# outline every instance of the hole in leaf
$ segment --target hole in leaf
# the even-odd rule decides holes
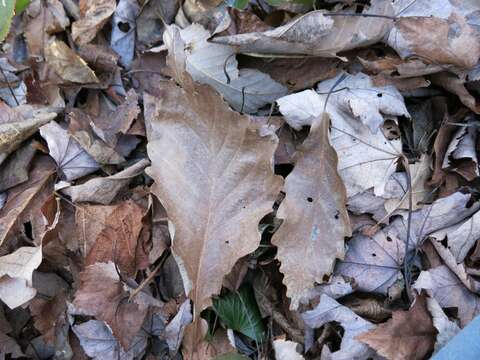
[[[117,25],[118,27],[121,31],[126,33],[130,31],[130,24],[126,22],[119,22]]]
[[[373,255],[371,256],[376,257],[376,254],[374,253],[371,254]]]
[[[381,98],[383,95],[382,93],[377,93],[377,97]]]
[[[312,201],[313,203],[313,198],[309,197],[308,196],[307,201],[311,203]]]

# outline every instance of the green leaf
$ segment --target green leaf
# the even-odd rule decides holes
[[[233,8],[234,7],[241,10],[245,9],[248,4],[249,0],[235,0],[233,4]]]
[[[15,14],[17,14],[17,15],[24,11],[29,4],[30,2],[30,0],[17,0],[15,6]]]
[[[221,320],[225,327],[234,330],[247,336],[258,342],[262,341],[264,334],[264,327],[260,313],[252,291],[250,287],[244,286],[235,293],[229,293],[225,296],[213,299],[213,308]]]
[[[243,355],[241,355],[237,353],[232,352],[230,353],[224,354],[214,358],[213,360],[248,360],[249,358]]]
[[[0,0],[0,42],[2,42],[6,37],[9,31],[12,18],[14,15],[15,0]]]

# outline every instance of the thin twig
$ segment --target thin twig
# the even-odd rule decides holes
[[[408,252],[409,251],[411,226],[412,214],[413,202],[412,185],[411,174],[407,157],[402,154],[401,160],[406,172],[408,196],[408,205],[407,230],[407,238],[405,244],[405,250],[404,261],[403,266],[406,291],[408,296],[411,301],[412,297],[410,283],[410,268]]]
[[[334,12],[330,13],[325,13],[322,15],[327,16],[338,16],[357,17],[364,17],[379,18],[383,18],[391,20],[397,20],[397,17],[393,16],[384,15],[378,14],[373,14],[353,13],[337,13]]]

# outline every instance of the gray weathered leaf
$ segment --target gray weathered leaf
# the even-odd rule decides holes
[[[50,155],[55,161],[67,180],[74,180],[93,172],[99,169],[99,164],[68,134],[67,130],[63,129],[57,122],[50,122],[40,128],[40,133],[47,142],[50,151]]]
[[[329,322],[335,321],[339,323],[344,330],[343,338],[338,351],[331,353],[331,359],[365,359],[376,353],[366,345],[355,339],[356,336],[375,328],[375,325],[357,315],[347,307],[340,304],[335,300],[326,295],[322,295],[320,299],[320,303],[313,309],[302,314],[302,317],[307,325],[312,328],[318,328]]]
[[[119,63],[127,69],[129,69],[133,60],[135,45],[136,23],[136,18],[140,10],[137,0],[120,0],[114,12],[112,23],[112,30],[110,43],[113,50],[120,55]]]

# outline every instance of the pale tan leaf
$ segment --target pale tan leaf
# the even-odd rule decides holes
[[[46,61],[56,74],[66,83],[77,83],[81,84],[98,83],[99,81],[94,72],[88,67],[87,63],[62,41],[58,40],[52,40],[45,48],[45,53]]]
[[[407,311],[394,311],[391,319],[385,323],[381,324],[375,329],[357,336],[357,339],[367,344],[389,360],[405,360],[424,359],[426,355],[432,351],[437,333],[433,325],[432,319],[426,308],[425,296],[422,295],[417,297],[412,307]]]
[[[437,301],[433,298],[427,298],[427,307],[432,317],[433,323],[438,333],[436,338],[435,347],[435,352],[437,352],[453,338],[456,334],[460,332],[460,327],[454,322],[449,319],[440,306]]]
[[[115,10],[116,6],[116,0],[80,0],[80,19],[76,21],[72,24],[72,36],[75,42],[80,45],[84,45],[94,39],[99,30],[103,27]]]
[[[190,326],[190,339],[193,343],[187,343],[187,351],[192,351],[202,339],[204,334],[198,319],[201,311],[211,304],[211,296],[220,292],[223,278],[232,268],[237,260],[256,249],[260,241],[258,222],[270,211],[282,184],[281,178],[273,174],[272,159],[278,140],[272,135],[261,137],[258,133],[260,126],[252,123],[248,117],[231,111],[214,90],[206,86],[200,86],[189,82],[184,90],[169,81],[158,85],[162,96],[158,99],[145,95],[146,120],[148,141],[147,151],[153,165],[146,171],[155,181],[151,189],[164,206],[170,220],[174,226],[173,251],[179,263],[187,293],[194,302],[194,325]]]
[[[31,136],[43,125],[54,119],[58,115],[48,108],[41,108],[37,109],[30,107],[32,106],[25,105],[18,108],[10,109],[7,105],[3,105],[1,111],[2,113],[0,121],[0,164],[6,159],[7,155],[18,148],[22,142]]]
[[[297,151],[294,170],[286,177],[284,191],[286,195],[278,210],[277,216],[284,221],[272,239],[272,243],[278,247],[277,259],[281,262],[280,270],[284,275],[283,281],[287,288],[287,295],[291,300],[291,308],[296,310],[300,301],[316,283],[323,283],[325,275],[329,275],[332,271],[336,258],[344,258],[344,237],[351,235],[350,224],[346,207],[346,192],[345,187],[337,171],[337,156],[329,141],[329,117],[325,113],[322,118],[317,119],[313,124],[308,137]]]
[[[39,266],[42,261],[42,251],[41,247],[21,247],[13,253],[0,258],[0,299],[12,309],[22,305],[33,298],[36,294],[36,290],[32,288],[32,275],[34,270]]]
[[[89,202],[107,205],[111,203],[121,190],[125,188],[131,181],[135,177],[141,174],[143,171],[150,163],[147,159],[143,159],[119,172],[111,176],[95,178],[88,181],[82,184],[67,187],[61,190],[61,192],[68,195],[72,198],[72,202]]]

